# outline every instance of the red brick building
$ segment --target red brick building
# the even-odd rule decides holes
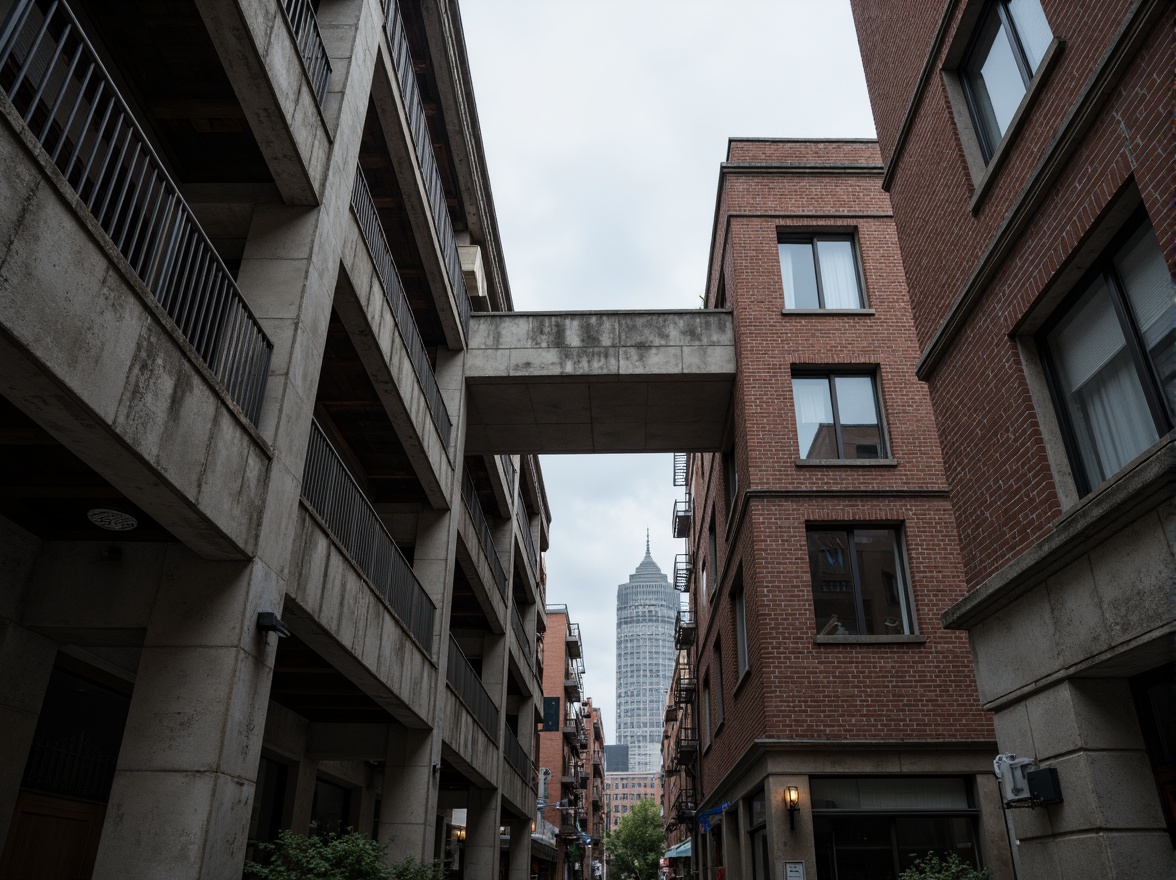
[[[1022,877],[1171,877],[1176,869],[1176,760],[1172,634],[1176,627],[1172,433],[1176,399],[1171,266],[1176,220],[1172,207],[1173,5],[1155,0],[1111,0],[1094,4],[1061,0],[880,4],[854,0],[853,8],[906,275],[917,338],[918,375],[929,386],[959,535],[967,596],[943,616],[947,627],[968,631],[974,652],[980,701],[994,716],[999,747],[1056,770],[1064,802],[1013,814]]]
[[[583,647],[578,623],[571,622],[567,605],[549,605],[543,643],[544,722],[539,733],[539,774],[546,779],[546,800],[541,782],[540,792],[541,817],[557,829],[557,859],[549,874],[556,878],[585,877],[588,852],[583,836],[590,835],[590,780],[592,773],[591,738],[595,737],[593,719],[598,717],[590,702],[583,700]]]
[[[725,453],[689,457],[690,554],[675,580],[688,588],[695,621],[679,621],[679,644],[688,647],[674,682],[679,707],[669,751],[667,787],[682,792],[671,820],[694,823],[693,859],[703,878],[775,879],[789,862],[803,863],[809,878],[895,877],[920,852],[945,848],[1011,878],[1005,826],[992,777],[993,730],[977,699],[967,638],[942,628],[938,615],[964,595],[963,568],[927,390],[913,375],[918,351],[877,143],[870,141],[732,140],[721,172],[707,287],[707,307],[733,311],[738,362],[735,401]]]

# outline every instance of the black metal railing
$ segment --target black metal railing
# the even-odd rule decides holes
[[[697,633],[697,626],[694,614],[691,610],[680,608],[677,614],[675,629],[675,648],[684,649],[693,644]]]
[[[496,739],[499,716],[499,709],[486,690],[478,674],[465,656],[455,638],[450,634],[447,669],[447,681],[461,701],[471,713],[476,721],[492,739]]]
[[[0,33],[0,86],[52,161],[133,270],[251,422],[258,422],[273,347],[249,308],[232,277],[165,170],[69,8],[59,0],[19,0]]]
[[[25,788],[85,799],[105,802],[109,797],[115,771],[116,754],[90,740],[83,730],[67,737],[56,739],[36,739],[32,744],[21,784]]]
[[[309,0],[281,0],[280,4],[297,45],[317,100],[321,108],[325,100],[331,72],[331,67],[313,8]]]
[[[676,590],[680,592],[687,592],[689,589],[691,557],[689,553],[682,553],[675,556],[673,585]]]
[[[677,487],[682,487],[686,486],[688,466],[688,453],[674,453],[673,485]]]
[[[517,498],[516,518],[526,552],[527,558],[531,566],[532,573],[537,577],[539,572],[538,555],[530,524],[530,517],[520,491]]]
[[[372,260],[400,336],[406,348],[415,375],[420,386],[433,421],[445,446],[449,445],[452,424],[424,343],[404,290],[372,198],[361,168],[357,165],[352,190],[351,207]]]
[[[465,508],[469,514],[477,534],[482,551],[490,567],[494,581],[503,600],[507,602],[507,577],[496,548],[490,528],[485,516],[471,473],[467,470],[463,471],[462,489],[462,497]]]
[[[506,480],[508,493],[513,493],[517,471],[512,456],[505,454],[500,454],[499,458]]]
[[[671,530],[674,537],[681,539],[690,537],[692,513],[692,502],[688,496],[685,500],[675,500],[672,516],[672,526]]]
[[[316,421],[312,421],[311,431],[302,485],[302,498],[320,518],[336,542],[343,548],[422,647],[431,654],[436,606],[418,580],[411,566],[383,525],[374,509]]]
[[[508,729],[504,732],[503,745],[503,753],[508,763],[526,781],[529,786],[534,787],[534,774],[532,768],[532,761],[513,732]]]
[[[525,624],[516,604],[511,605],[511,624],[514,635],[518,642],[520,649],[531,667],[534,668],[534,650],[532,642],[528,635]]]
[[[463,329],[468,333],[471,306],[462,270],[455,236],[444,190],[421,97],[408,41],[397,0],[385,0],[386,32],[391,51],[393,64],[400,87],[408,120],[408,124],[433,216],[434,224]]]

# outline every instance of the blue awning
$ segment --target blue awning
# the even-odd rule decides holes
[[[692,853],[691,844],[691,839],[687,839],[668,850],[664,855],[665,858],[673,859],[676,858],[690,858]]]

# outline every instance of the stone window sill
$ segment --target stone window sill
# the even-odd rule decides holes
[[[807,316],[818,315],[857,316],[869,317],[874,316],[875,312],[873,308],[853,309],[788,309],[786,308],[781,311],[781,315],[803,315]]]
[[[928,641],[927,637],[917,634],[903,635],[818,635],[813,637],[814,644],[838,644],[861,645],[894,644],[922,644]]]
[[[878,459],[798,459],[794,460],[797,467],[897,467],[897,460],[892,458]]]

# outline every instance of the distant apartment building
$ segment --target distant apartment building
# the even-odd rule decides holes
[[[540,806],[539,815],[556,830],[556,861],[550,868],[550,876],[562,880],[584,876],[591,836],[593,756],[604,739],[598,713],[583,696],[583,646],[578,623],[571,621],[566,604],[546,606],[546,630],[543,637],[543,721],[539,735],[539,772],[546,780],[547,798]]]
[[[674,662],[674,622],[679,600],[667,576],[652,559],[647,535],[645,556],[627,582],[619,585],[617,592],[616,667],[617,744],[628,747],[628,771],[653,772],[661,766],[660,746],[662,730],[662,712]]]
[[[1176,875],[1176,692],[1173,639],[1176,628],[1176,507],[1176,356],[1173,267],[1176,250],[1172,141],[1174,6],[1161,0],[998,0],[994,2],[879,4],[856,0],[852,4],[879,139],[883,186],[890,194],[917,338],[915,370],[929,388],[961,550],[964,595],[941,614],[943,625],[970,635],[980,702],[994,717],[998,747],[1056,773],[1062,802],[1010,811],[1021,876],[1051,880],[1075,877],[1138,878]]]
[[[689,594],[689,607],[676,616],[677,661],[667,717],[666,776],[669,840],[684,846],[682,828],[691,836],[690,857],[699,877],[777,880],[789,866],[816,880],[894,878],[924,852],[947,851],[1003,880],[1013,878],[1005,820],[992,771],[996,744],[990,719],[977,701],[968,640],[940,625],[939,615],[965,595],[964,573],[927,389],[914,376],[918,350],[877,142],[732,139],[721,169],[705,305],[733,313],[738,365],[734,402],[721,452],[679,457],[676,473],[687,494],[674,510],[674,533],[687,538],[689,551],[675,568],[675,582]]]
[[[660,807],[662,799],[662,774],[660,770],[652,773],[632,772],[606,773],[604,784],[604,811],[607,818],[606,829],[615,828],[620,819],[626,815],[637,802],[644,800],[654,800]]]

